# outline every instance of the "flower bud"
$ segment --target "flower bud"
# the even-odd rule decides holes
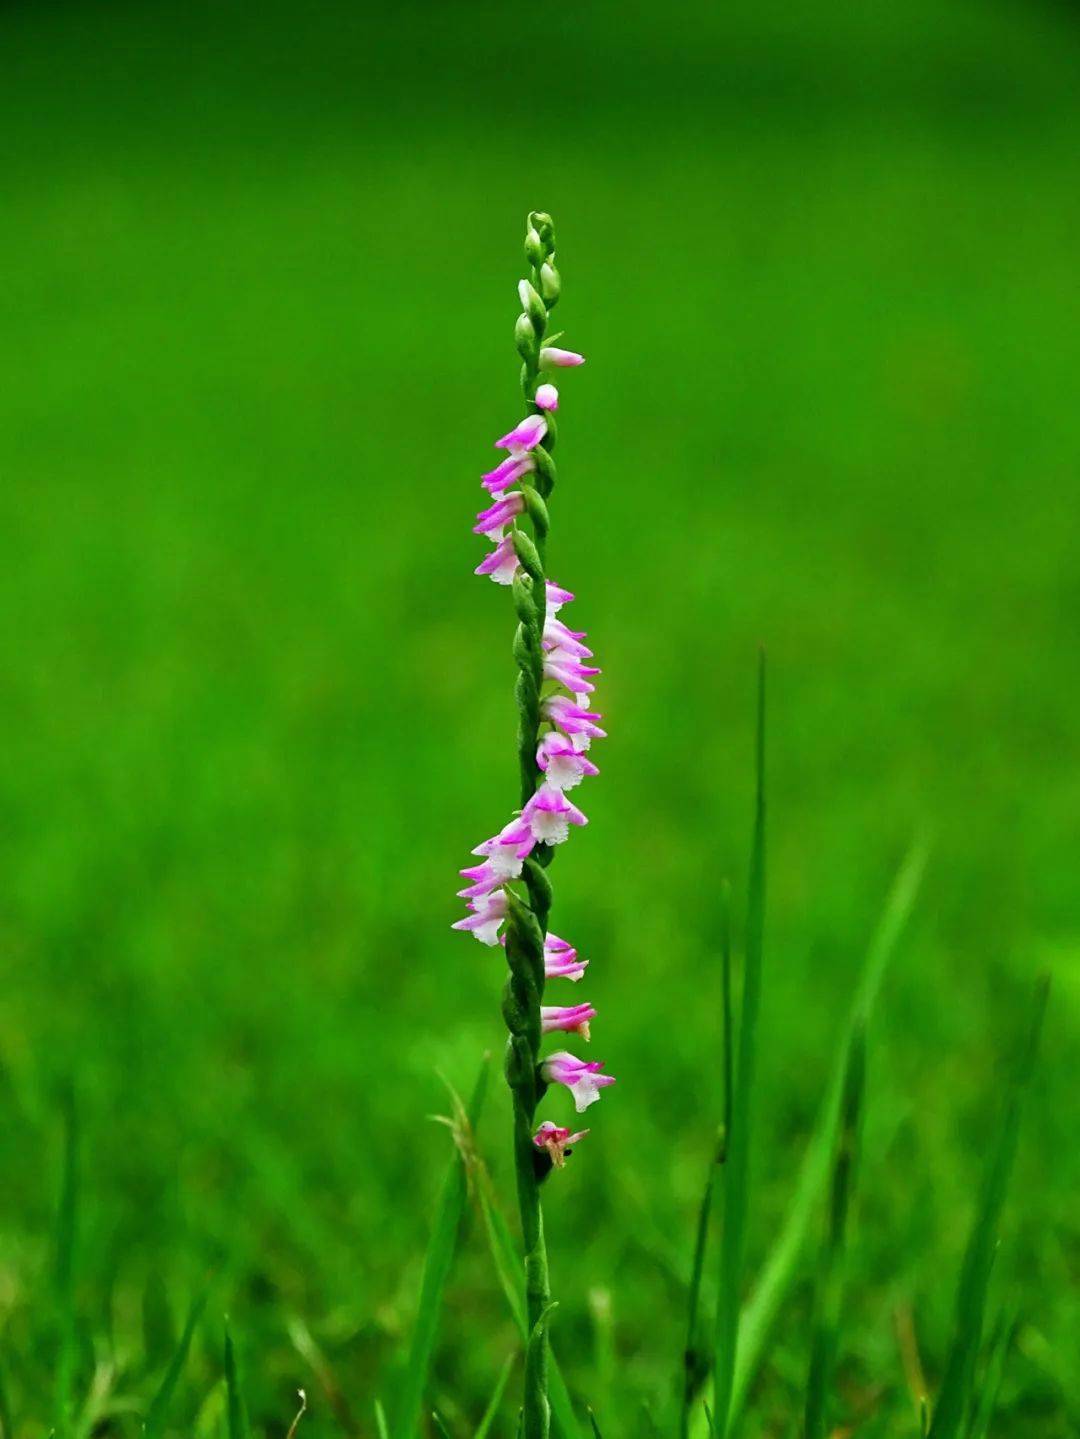
[[[553,220],[547,212],[531,212],[529,216],[529,225],[538,233],[547,254],[551,254],[555,247],[555,236]]]
[[[558,409],[558,391],[556,386],[547,382],[537,388],[533,401],[540,410],[550,412]]]
[[[547,312],[544,303],[535,288],[527,280],[523,279],[518,282],[518,293],[523,309],[538,333],[542,333],[547,321]]]
[[[545,250],[539,234],[534,228],[530,228],[526,236],[524,249],[526,259],[532,268],[539,268],[545,257]]]
[[[538,357],[538,339],[531,321],[527,314],[521,314],[516,321],[514,335],[516,348],[528,365],[530,360],[535,367]]]
[[[561,284],[558,272],[552,264],[545,262],[540,269],[540,290],[544,303],[549,307],[554,306],[559,299]]]

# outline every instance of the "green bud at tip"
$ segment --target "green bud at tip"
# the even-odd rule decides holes
[[[516,321],[514,333],[515,343],[517,349],[527,363],[531,361],[534,367],[538,361],[539,343],[532,322],[527,314],[521,314]]]
[[[530,228],[526,236],[524,249],[527,262],[534,268],[539,268],[544,259],[546,252],[540,237],[535,229]]]
[[[533,211],[529,216],[529,224],[538,234],[548,255],[553,252],[555,245],[555,239],[554,224],[551,216],[546,212]]]

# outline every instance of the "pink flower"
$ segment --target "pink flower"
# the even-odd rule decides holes
[[[521,421],[513,429],[495,441],[495,447],[519,452],[536,448],[547,432],[547,422],[541,415],[531,414]]]
[[[546,583],[546,611],[549,616],[554,616],[563,606],[572,602],[574,598],[573,594],[557,585],[549,579]]]
[[[583,642],[587,631],[573,631],[548,612],[545,621],[543,640],[545,650],[562,654],[576,658],[592,658],[593,652]]]
[[[543,411],[557,411],[559,398],[557,388],[553,384],[545,383],[537,388],[534,399],[535,404]]]
[[[507,909],[507,899],[505,890],[499,889],[470,901],[471,914],[453,924],[452,929],[472,932],[481,943],[494,947],[498,942],[498,930],[506,915]]]
[[[535,470],[535,462],[530,455],[519,452],[512,452],[492,470],[481,476],[481,483],[490,493],[496,494],[505,489],[525,475]]]
[[[539,362],[541,366],[569,367],[578,366],[585,363],[585,357],[579,353],[555,347],[550,346],[541,348],[539,356]]]
[[[573,1096],[577,1113],[583,1112],[599,1098],[599,1090],[615,1082],[615,1077],[601,1073],[603,1062],[583,1062],[564,1050],[548,1056],[541,1064],[541,1076],[549,1083],[560,1083],[566,1085]]]
[[[533,1138],[534,1145],[539,1149],[546,1150],[555,1168],[564,1168],[566,1155],[572,1152],[571,1146],[583,1139],[590,1131],[588,1129],[574,1133],[567,1128],[559,1126],[549,1121],[543,1121]]]
[[[566,978],[576,983],[583,977],[588,961],[578,961],[577,952],[568,942],[549,932],[545,938],[544,957],[546,978]]]
[[[603,717],[586,709],[576,701],[586,699],[585,695],[576,695],[573,699],[562,694],[551,694],[542,701],[541,709],[543,717],[575,741],[575,748],[586,751],[592,738],[606,738],[606,733],[595,723]]]
[[[599,773],[597,766],[587,759],[582,751],[576,748],[573,739],[557,732],[550,732],[540,741],[536,757],[538,766],[545,774],[545,782],[553,788],[564,791],[576,787],[585,776],[594,776]]]
[[[595,1017],[597,1012],[590,1004],[584,1003],[572,1006],[540,1006],[542,1033],[561,1031],[580,1034],[588,1042],[590,1038],[589,1023]]]
[[[483,863],[460,870],[462,876],[473,881],[469,886],[457,892],[459,896],[468,899],[473,899],[484,896],[502,885],[509,876],[486,859]]]
[[[512,537],[506,534],[498,542],[495,549],[476,567],[474,574],[491,576],[493,581],[501,585],[510,585],[521,565],[514,548]]]
[[[497,541],[503,538],[503,528],[513,518],[523,513],[525,507],[523,494],[519,491],[513,491],[497,500],[485,510],[478,513],[477,522],[473,529],[473,533],[484,534]]]
[[[578,808],[568,801],[562,792],[544,784],[536,792],[523,809],[522,817],[528,820],[533,835],[538,843],[556,845],[565,841],[568,837],[570,823],[583,827],[587,822],[587,818]]]
[[[565,655],[559,651],[549,651],[544,653],[543,664],[543,674],[546,679],[553,680],[575,694],[587,694],[593,692],[594,687],[587,677],[601,673],[599,667],[583,665],[576,657]]]
[[[476,855],[482,856],[495,872],[506,878],[516,878],[521,874],[524,860],[530,853],[536,843],[528,822],[521,817],[509,822],[498,834],[483,842],[471,852]],[[460,872],[469,878],[471,871],[464,870]]]

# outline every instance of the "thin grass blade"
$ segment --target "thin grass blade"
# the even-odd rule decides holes
[[[385,1410],[380,1400],[376,1399],[374,1403],[374,1414],[378,1439],[389,1439],[389,1430]]]
[[[834,1164],[827,1230],[822,1252],[812,1331],[804,1424],[805,1439],[824,1439],[827,1432],[828,1399],[838,1349],[845,1246],[851,1195],[854,1183],[865,1082],[865,1032],[860,1024],[850,1047],[843,1091],[841,1128]]]
[[[243,1394],[238,1372],[235,1349],[230,1331],[226,1320],[224,1348],[224,1366],[226,1381],[228,1425],[228,1439],[250,1439],[250,1430],[247,1409]]]
[[[726,1435],[732,1399],[740,1323],[740,1298],[743,1275],[745,1235],[750,1185],[750,1154],[757,1055],[757,1033],[762,981],[765,905],[765,662],[763,652],[759,657],[756,739],[756,807],[750,866],[743,992],[725,1166],[722,1172],[724,1224],[720,1247],[714,1369],[714,1422],[717,1434]]]
[[[1016,1313],[1001,1316],[991,1346],[982,1387],[967,1434],[966,1439],[988,1439],[999,1396],[1007,1360],[1013,1344],[1017,1325]]]
[[[928,1439],[959,1439],[972,1399],[976,1363],[982,1336],[987,1293],[1004,1202],[1017,1145],[1022,1101],[1034,1068],[1048,992],[1047,980],[1039,984],[1029,1033],[1006,1099],[1003,1117],[987,1167],[963,1263],[957,1293],[954,1331],[941,1390],[933,1415]]]
[[[205,1288],[192,1303],[179,1341],[160,1384],[148,1407],[144,1424],[144,1439],[157,1439],[163,1432],[168,1410],[187,1359],[193,1337],[206,1305],[209,1291]]]
[[[437,1410],[433,1411],[431,1416],[433,1425],[442,1439],[453,1439],[449,1431]]]
[[[76,1349],[76,1320],[74,1302],[74,1279],[78,1233],[78,1121],[73,1089],[69,1085],[62,1094],[63,1148],[62,1171],[55,1232],[55,1302],[57,1349],[54,1382],[54,1428],[57,1439],[70,1439],[73,1420],[73,1386]]]
[[[683,1389],[680,1419],[680,1439],[689,1439],[692,1405],[707,1377],[710,1366],[710,1355],[700,1333],[700,1296],[718,1166],[724,1163],[731,1120],[731,1100],[733,1085],[733,1055],[731,989],[731,914],[730,883],[724,879],[721,888],[721,929],[723,1076],[723,1117],[717,1139],[716,1151],[711,1161],[698,1212],[694,1252],[688,1293],[686,1339],[683,1360]]]
[[[498,1414],[515,1362],[515,1354],[510,1354],[504,1362],[491,1397],[480,1422],[474,1434],[474,1439],[487,1439]]]
[[[489,1064],[485,1056],[467,1109],[455,1115],[454,1129],[458,1152],[453,1156],[444,1181],[424,1262],[420,1299],[395,1416],[394,1439],[415,1439],[441,1315],[445,1289],[456,1251],[461,1224],[467,1201],[474,1132],[482,1110],[488,1084]]]
[[[740,1415],[779,1310],[794,1280],[798,1261],[805,1247],[815,1208],[827,1184],[831,1159],[839,1130],[844,1077],[850,1063],[851,1046],[859,1026],[867,1024],[886,973],[913,910],[926,865],[927,847],[917,842],[902,863],[885,902],[882,915],[867,952],[846,1027],[846,1038],[840,1046],[814,1131],[805,1154],[796,1187],[781,1233],[769,1254],[742,1315],[730,1411],[731,1423]]]

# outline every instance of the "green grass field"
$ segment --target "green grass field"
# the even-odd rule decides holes
[[[857,971],[897,867],[917,836],[931,843],[928,873],[875,1014],[839,1366],[837,1419],[870,1436],[918,1433],[899,1336],[914,1331],[932,1393],[941,1381],[963,1240],[1037,973],[1054,986],[994,1274],[992,1304],[1019,1307],[994,1438],[1059,1439],[1080,1427],[1077,1072],[1080,1026],[1078,461],[1080,29],[1068,7],[992,0],[866,6],[520,7],[412,2],[375,13],[362,6],[7,5],[0,14],[5,213],[0,235],[3,697],[0,707],[0,1370],[15,1439],[51,1429],[67,1308],[55,1275],[64,1092],[74,1086],[79,1132],[72,1439],[135,1434],[189,1300],[214,1279],[170,1413],[170,1433],[223,1433],[222,1316],[230,1316],[255,1429],[284,1436],[303,1385],[311,1402],[300,1436],[374,1435],[373,1401],[394,1398],[449,1139],[430,1121],[502,1045],[500,957],[451,932],[457,869],[514,803],[512,612],[506,595],[470,574],[485,548],[469,531],[492,439],[520,414],[512,334],[524,212],[541,205],[556,216],[564,291],[558,319],[590,363],[564,380],[550,563],[599,653],[608,740],[583,800],[591,826],[557,857],[555,923],[593,962],[581,993],[600,1009],[592,1048],[620,1081],[590,1113],[591,1139],[546,1193],[559,1353],[573,1395],[595,1406],[607,1439],[647,1435],[642,1405],[664,1416],[679,1374],[696,1209],[720,1111],[719,885],[732,878],[740,943],[752,807],[755,654],[768,650],[770,870],[748,1262],[756,1269],[776,1234],[837,1048]],[[517,1335],[475,1221],[462,1238],[429,1392],[456,1436],[471,1435]],[[787,1437],[801,1414],[811,1310],[808,1261],[787,1303],[743,1433]],[[479,1141],[508,1214],[513,1212],[506,1098],[497,1065]],[[513,1437],[517,1372],[493,1435]]]

